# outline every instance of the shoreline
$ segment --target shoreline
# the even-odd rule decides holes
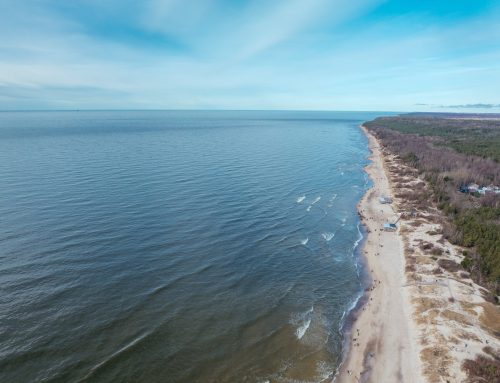
[[[410,326],[411,319],[408,310],[410,303],[401,288],[404,275],[404,258],[402,237],[396,232],[382,232],[380,228],[387,219],[396,219],[396,215],[391,205],[380,205],[377,196],[382,195],[393,197],[388,177],[385,171],[382,155],[378,142],[365,128],[361,127],[368,140],[370,154],[368,158],[370,162],[364,170],[372,181],[372,185],[363,196],[357,206],[358,212],[365,236],[360,249],[364,270],[367,280],[363,285],[364,291],[355,308],[351,311],[345,331],[345,355],[334,381],[339,383],[350,382],[420,382],[419,369],[415,364],[418,360],[413,349],[414,341],[413,332]],[[392,264],[398,267],[386,267]]]
[[[462,383],[478,370],[478,361],[496,360],[500,354],[500,308],[488,301],[488,292],[473,281],[460,265],[465,249],[451,244],[443,235],[441,223],[445,218],[430,199],[424,206],[415,206],[410,197],[417,189],[432,192],[416,170],[408,167],[396,156],[382,147],[374,135],[361,125],[361,129],[367,138],[370,151],[369,163],[364,169],[372,183],[357,205],[364,236],[359,252],[363,269],[363,292],[356,305],[348,315],[344,329],[343,358],[333,382],[338,383],[404,383],[437,382]],[[397,223],[396,231],[383,231],[384,223]],[[382,204],[378,199],[383,196],[392,198],[392,203]]]

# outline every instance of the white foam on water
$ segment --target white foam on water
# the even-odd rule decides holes
[[[311,204],[311,206],[315,204],[320,200],[321,200],[321,196],[318,196]]]
[[[311,322],[311,319],[307,319],[296,331],[296,335],[298,339],[302,339],[309,327]]]
[[[305,199],[306,198],[304,194],[303,196],[297,198],[296,202],[299,203],[303,202]]]
[[[337,198],[337,194],[334,194],[329,200],[329,202],[327,206],[330,207],[334,206],[333,205],[333,201]]]
[[[292,315],[291,322],[294,325],[298,325],[298,326],[295,332],[297,339],[302,339],[309,328],[312,320],[312,316],[314,309],[313,305],[310,309],[304,312]]]
[[[321,234],[324,239],[328,242],[335,236],[335,233],[330,232],[326,232]]]
[[[306,239],[302,240],[301,239],[301,244],[304,245],[306,245],[308,243],[309,239],[308,236]]]
[[[319,361],[317,364],[317,371],[319,376],[319,380],[320,382],[324,381],[328,379],[333,376],[334,370],[331,365],[330,367],[325,361]]]
[[[354,242],[353,248],[353,252],[356,249],[363,238],[363,235],[360,229],[360,225],[358,222],[357,229],[359,235],[358,239]]]
[[[343,170],[340,174],[342,177],[344,174]]]

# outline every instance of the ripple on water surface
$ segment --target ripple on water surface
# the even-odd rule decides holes
[[[234,112],[33,112],[29,113],[0,113],[0,215],[3,229],[0,233],[0,381],[35,381],[260,382],[321,381],[333,375],[341,359],[341,324],[360,291],[359,267],[354,250],[361,239],[355,207],[367,184],[363,169],[367,152],[365,139],[357,125],[372,116],[350,113]]]

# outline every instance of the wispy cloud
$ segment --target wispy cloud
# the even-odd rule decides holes
[[[116,107],[189,108],[385,109],[394,110],[426,109],[449,104],[450,108],[471,105],[491,105],[491,109],[500,108],[499,104],[476,104],[475,100],[497,101],[497,85],[500,81],[500,28],[497,22],[500,9],[476,7],[473,17],[463,10],[459,19],[424,18],[409,7],[395,10],[393,4],[378,0],[291,0],[234,2],[225,0],[150,0],[142,2],[131,0],[76,0],[69,2],[28,0],[21,2],[0,1],[3,11],[0,15],[0,108]],[[427,105],[414,105],[420,100],[426,100]]]
[[[478,103],[474,104],[470,104],[452,105],[440,105],[441,108],[465,109],[487,109],[500,108],[500,104],[482,103]]]

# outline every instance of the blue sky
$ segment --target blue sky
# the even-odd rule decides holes
[[[457,111],[496,112],[500,110],[500,0],[484,0],[239,0],[69,0],[0,0],[0,109],[291,109],[324,110]]]

